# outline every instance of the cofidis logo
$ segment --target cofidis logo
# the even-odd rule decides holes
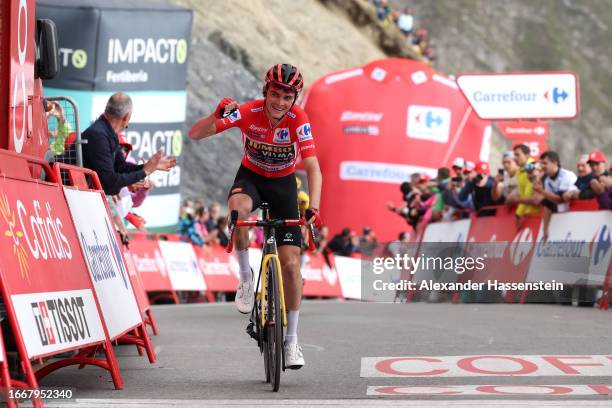
[[[18,199],[12,207],[6,194],[1,194],[0,199],[0,218],[4,223],[3,236],[11,240],[12,252],[17,257],[21,276],[29,282],[29,256],[37,260],[53,260],[72,259],[71,247],[63,231],[63,222],[59,217],[55,217],[50,203],[33,200],[29,203]]]

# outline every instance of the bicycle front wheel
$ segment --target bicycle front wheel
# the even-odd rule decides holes
[[[267,357],[268,368],[267,373],[269,373],[274,393],[278,391],[280,384],[280,379],[282,364],[282,339],[283,335],[282,314],[280,298],[279,286],[276,263],[272,261],[268,264],[267,273],[267,280],[268,284],[266,289],[267,293],[266,300],[266,330],[268,359]]]

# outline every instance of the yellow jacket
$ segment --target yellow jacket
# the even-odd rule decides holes
[[[518,170],[517,181],[519,197],[529,197],[533,196],[534,192],[532,183],[529,179],[529,175],[527,171],[522,167]],[[522,203],[517,205],[516,214],[518,216],[533,215],[537,215],[540,213],[541,209],[539,205],[525,204]],[[534,158],[529,158],[528,163],[534,162]]]

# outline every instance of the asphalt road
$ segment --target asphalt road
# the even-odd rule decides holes
[[[604,312],[589,308],[549,305],[461,304],[382,304],[335,301],[306,301],[300,315],[300,341],[304,347],[306,366],[300,371],[287,371],[282,375],[280,392],[272,393],[264,380],[263,361],[254,342],[244,332],[247,317],[238,313],[231,304],[155,306],[154,311],[161,334],[152,337],[158,354],[158,362],[152,365],[131,346],[122,346],[116,349],[125,383],[125,390],[115,391],[108,373],[96,367],[79,370],[75,367],[65,368],[50,375],[41,382],[42,387],[74,386],[76,400],[46,404],[49,406],[110,406],[127,407],[164,406],[266,406],[287,404],[297,406],[333,405],[338,406],[520,406],[612,406],[612,395],[572,395],[579,387],[568,387],[572,391],[561,396],[483,395],[461,394],[480,385],[571,385],[608,384],[612,393],[612,364],[601,364],[601,356],[612,356],[612,311]],[[579,356],[584,359],[567,359],[560,369],[536,361],[537,369],[528,376],[475,375],[459,373],[446,356],[470,356],[537,356]],[[413,365],[393,364],[393,373],[422,372],[440,368],[451,369],[445,376],[370,377],[377,369],[363,357],[406,357],[431,356],[432,360],[419,360]],[[380,386],[409,386],[451,386],[455,388],[434,388],[434,393],[450,389],[454,394],[445,396],[367,395]],[[483,359],[478,365],[488,372],[519,370],[517,363]],[[519,393],[517,387],[504,392]],[[595,366],[577,366],[581,363]]]

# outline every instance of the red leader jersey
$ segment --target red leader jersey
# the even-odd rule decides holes
[[[283,177],[294,173],[298,152],[303,159],[316,156],[315,146],[310,124],[306,113],[299,106],[294,105],[277,125],[273,128],[264,110],[264,99],[247,102],[227,117],[215,121],[216,133],[235,127],[240,127],[245,151],[241,164],[250,170],[262,176],[271,178]]]

